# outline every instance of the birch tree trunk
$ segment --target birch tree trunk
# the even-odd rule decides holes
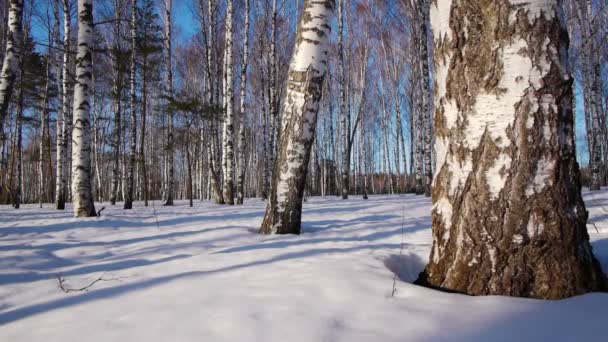
[[[56,203],[56,209],[60,210],[64,210],[68,195],[67,191],[68,157],[68,148],[69,136],[71,133],[71,120],[69,99],[70,87],[70,77],[69,68],[71,61],[70,53],[67,52],[71,50],[70,38],[71,32],[71,10],[69,0],[63,0],[64,29],[63,56],[61,95],[61,120],[62,124],[61,131],[61,141],[57,141],[57,180]]]
[[[131,128],[129,158],[128,163],[126,196],[123,208],[127,210],[132,209],[134,198],[134,173],[136,160],[137,124],[136,99],[136,41],[137,37],[136,33],[137,17],[137,0],[131,0],[131,21],[130,25],[131,37],[130,83],[130,109],[131,119],[130,124]]]
[[[362,168],[362,197],[364,200],[368,200],[367,187],[367,173],[368,169],[367,164],[367,145],[365,142],[366,131],[365,122],[365,110],[361,111],[360,146],[361,151],[360,152],[360,165]]]
[[[51,82],[55,77],[53,73],[54,69],[54,53],[53,38],[51,34],[49,34],[49,52],[46,67],[45,88],[42,101],[42,106],[40,120],[40,129],[39,154],[38,173],[39,171],[38,193],[39,207],[42,208],[43,201],[45,200],[45,177],[44,173],[45,169],[44,165],[45,157],[48,153],[47,146],[49,131],[49,123],[50,92]]]
[[[93,41],[93,9],[92,0],[78,0],[78,47],[76,61],[76,80],[74,90],[74,109],[72,139],[72,193],[75,216],[81,217],[96,216],[91,187],[91,153],[90,94],[92,75],[92,50],[91,45]]]
[[[342,199],[347,199],[349,191],[350,163],[350,127],[349,129],[350,114],[346,106],[346,69],[344,51],[344,44],[343,40],[344,32],[344,0],[338,0],[338,44],[339,62],[340,98],[340,111],[342,128],[341,126],[343,153],[343,163],[341,179],[341,193]]]
[[[278,94],[277,83],[277,59],[276,55],[277,45],[277,0],[273,0],[272,5],[271,30],[270,58],[269,75],[268,100],[269,102],[268,107],[270,115],[269,148],[268,153],[268,163],[271,169],[273,168],[278,148],[278,137],[279,133],[278,120],[279,112],[277,94]]]
[[[233,58],[232,54],[233,38],[233,0],[227,0],[227,9],[225,33],[225,86],[224,103],[225,117],[223,137],[223,153],[222,157],[224,158],[223,196],[226,204],[234,205],[234,113],[233,102],[234,98],[233,79]]]
[[[429,0],[420,0],[418,6],[419,27],[420,42],[419,40],[422,90],[422,116],[424,140],[424,192],[426,196],[431,196],[432,170],[431,146],[432,140],[432,124],[430,103],[431,99],[431,94],[429,85],[430,79],[427,28],[427,24],[429,9]]]
[[[4,122],[7,115],[8,109],[10,103],[19,62],[22,51],[23,21],[23,0],[11,0],[8,14],[8,34],[6,42],[6,50],[0,75],[0,132],[3,131]]]
[[[115,0],[115,33],[113,51],[114,55],[113,66],[113,76],[114,116],[113,147],[112,181],[111,186],[111,195],[110,199],[111,205],[115,205],[118,197],[118,185],[121,177],[120,168],[120,159],[122,123],[122,102],[121,98],[122,92],[122,76],[119,59],[120,51],[121,47],[120,43],[121,35],[121,21],[119,7],[120,5],[119,0]]]
[[[63,88],[64,72],[61,71],[62,65],[62,55],[56,52],[55,57],[55,72],[57,76],[56,81],[57,96],[59,97],[56,110],[57,114],[56,131],[56,170],[55,193],[55,208],[61,210],[65,210],[65,175],[67,154],[66,147],[65,116],[64,108],[67,106],[63,103],[67,100],[64,94],[64,86]],[[61,47],[60,16],[60,4],[59,0],[54,0],[54,39],[57,47]],[[70,34],[68,29],[64,34]],[[66,54],[64,53],[63,59],[65,60]],[[62,67],[66,69],[67,65]],[[70,18],[64,19],[64,21]]]
[[[246,96],[247,76],[249,41],[250,11],[250,0],[245,0],[245,26],[244,33],[243,54],[241,66],[241,78],[240,101],[240,122],[238,136],[238,161],[237,184],[237,204],[242,205],[244,201],[245,164],[246,162],[245,158],[246,154],[245,152],[246,145],[245,141],[246,137],[245,126],[246,122],[245,103]]]
[[[433,245],[429,263],[417,282],[434,287],[475,295],[502,295],[557,299],[600,289],[604,286],[604,275],[592,252],[586,228],[587,212],[581,196],[580,175],[575,155],[572,103],[572,78],[565,72],[568,46],[567,34],[557,15],[558,0],[510,1],[490,1],[448,0],[433,3],[431,13],[435,42],[436,85],[435,114],[437,169],[433,190]]]
[[[166,79],[167,94],[170,98],[173,97],[173,80],[172,57],[172,8],[173,0],[164,0],[165,18],[165,50],[167,54]],[[169,117],[167,143],[166,153],[167,153],[168,174],[166,194],[164,205],[168,206],[173,205],[174,179],[174,134],[173,136],[174,115],[173,110],[169,109]]]
[[[277,159],[274,167],[270,198],[260,232],[264,234],[300,234],[302,202],[312,143],[314,139],[319,103],[325,76],[328,68],[328,45],[335,5],[335,0],[305,0],[303,12],[299,24],[295,48],[289,70],[287,90],[282,112]]]
[[[14,191],[14,196],[13,205],[15,209],[19,209],[23,198],[23,123],[24,101],[24,56],[20,54],[18,62],[18,71],[19,79],[16,114],[16,144],[17,164],[16,187]]]

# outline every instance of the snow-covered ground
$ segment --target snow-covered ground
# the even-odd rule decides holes
[[[503,297],[473,297],[438,292],[410,284],[422,269],[430,251],[430,201],[423,197],[407,196],[373,196],[367,201],[356,198],[345,201],[334,198],[312,198],[305,204],[302,236],[261,236],[257,234],[265,204],[252,198],[243,206],[219,206],[206,202],[196,202],[192,209],[184,201],[169,209],[159,204],[145,208],[137,202],[133,211],[123,211],[120,206],[107,206],[101,218],[83,219],[72,218],[70,209],[60,213],[48,205],[42,210],[30,204],[17,211],[7,206],[0,207],[0,341],[350,341],[603,341],[607,340],[608,294],[591,294],[555,302]],[[595,253],[608,271],[608,191],[584,195],[591,215],[589,230]],[[64,293],[57,285],[60,273],[66,288],[81,288],[101,277],[88,291]],[[394,273],[398,276],[392,297]]]

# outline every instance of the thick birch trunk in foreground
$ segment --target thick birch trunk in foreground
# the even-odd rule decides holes
[[[429,263],[417,282],[434,287],[476,295],[502,295],[557,299],[601,289],[604,285],[604,275],[592,252],[586,228],[587,213],[581,196],[580,176],[575,157],[572,104],[572,80],[566,71],[568,43],[567,34],[557,16],[558,0],[514,1],[494,1],[446,0],[433,3],[431,13],[435,42],[436,84],[435,117],[437,169],[433,190],[433,245]]]
[[[315,134],[317,116],[324,78],[328,67],[328,44],[335,5],[335,0],[306,0],[298,29],[295,49],[290,66],[285,100],[283,105],[277,158],[274,167],[270,198],[260,232],[264,234],[300,234],[302,202],[311,149]]]
[[[93,17],[92,0],[78,0],[78,47],[76,61],[76,79],[74,91],[74,110],[72,140],[72,191],[74,210],[75,215],[79,217],[96,216],[92,194],[91,181],[91,138],[90,115],[90,96],[92,76],[92,56],[91,45],[93,41]]]
[[[223,154],[222,156],[224,160],[223,195],[226,204],[234,205],[234,112],[233,99],[234,95],[233,84],[233,59],[232,55],[233,37],[233,4],[232,0],[228,0],[227,5],[225,45],[225,82],[224,107],[225,113],[223,139]]]
[[[12,94],[22,48],[23,22],[22,24],[23,14],[23,0],[10,0],[8,16],[8,34],[6,42],[6,51],[0,75],[0,132],[2,130],[7,113]]]

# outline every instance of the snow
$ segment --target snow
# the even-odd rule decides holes
[[[264,213],[265,201],[247,199],[244,206],[218,206],[209,202],[196,202],[193,209],[180,200],[175,207],[162,207],[158,201],[146,209],[138,201],[132,211],[123,211],[121,205],[106,207],[101,218],[79,219],[72,217],[71,207],[64,212],[29,204],[18,210],[0,205],[0,341],[142,341],[528,341],[554,341],[603,340],[606,334],[605,319],[608,315],[608,295],[595,293],[554,302],[508,297],[473,297],[438,292],[410,284],[428,261],[431,244],[431,203],[426,197],[404,196],[371,196],[367,202],[360,199],[312,198],[304,205],[302,236],[262,236],[257,234]],[[604,268],[608,270],[608,194],[607,190],[585,195],[590,215],[589,232],[595,252]],[[65,293],[58,289],[57,274],[62,274],[69,288],[83,287],[101,276],[110,280],[96,283],[89,291]],[[391,296],[394,276],[396,288],[395,297]],[[478,255],[477,262],[488,256]]]

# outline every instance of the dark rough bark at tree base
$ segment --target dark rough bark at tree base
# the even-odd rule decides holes
[[[501,0],[445,0],[449,6],[436,7],[433,25],[435,35],[436,103],[435,122],[438,171],[433,188],[433,245],[429,263],[416,282],[431,287],[474,295],[497,295],[557,299],[605,289],[606,281],[599,263],[593,255],[586,228],[587,212],[581,195],[580,172],[575,158],[572,101],[572,80],[567,71],[568,36],[557,15],[558,1],[537,0],[528,2]]]

